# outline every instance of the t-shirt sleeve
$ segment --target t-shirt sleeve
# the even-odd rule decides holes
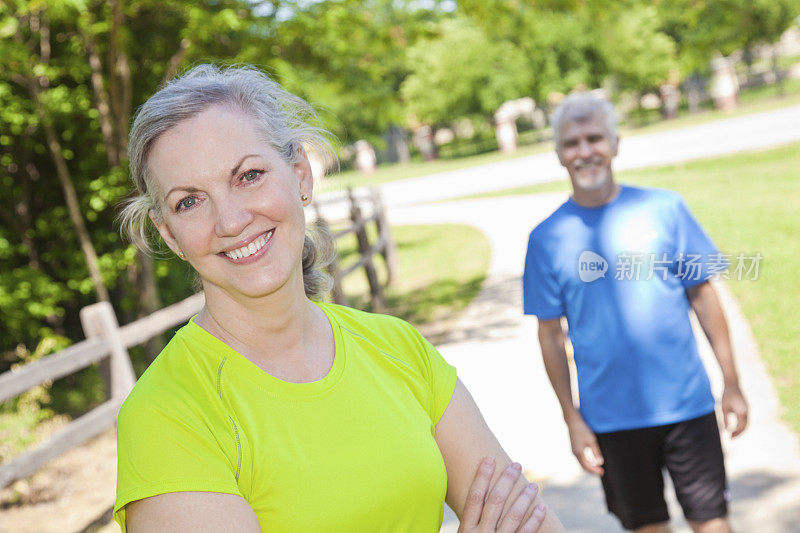
[[[686,288],[702,283],[723,272],[728,266],[728,259],[721,253],[693,215],[683,199],[678,196],[675,208],[674,233],[674,269],[682,284]]]
[[[237,452],[225,449],[227,445],[219,440],[201,417],[194,413],[191,407],[178,405],[162,406],[155,403],[143,403],[137,398],[132,402],[126,402],[120,411],[117,428],[118,458],[117,496],[114,508],[114,518],[125,533],[125,506],[130,502],[165,493],[189,491],[220,492],[240,495],[236,478],[236,465],[229,456]]]
[[[551,258],[547,256],[534,232],[530,235],[527,251],[523,276],[523,309],[525,314],[534,315],[541,319],[548,319],[559,318],[565,314],[561,291],[551,267]]]
[[[423,346],[420,354],[422,365],[429,390],[429,400],[427,404],[427,411],[433,425],[437,424],[449,403],[454,391],[457,378],[456,368],[448,363],[433,345],[418,332],[414,330],[415,334]]]

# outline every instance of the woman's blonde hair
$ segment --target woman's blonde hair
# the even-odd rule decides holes
[[[155,185],[148,168],[148,158],[153,145],[160,136],[184,120],[191,118],[213,105],[226,104],[235,106],[252,117],[268,143],[290,164],[296,163],[302,150],[315,153],[329,162],[334,159],[331,141],[332,135],[326,130],[314,125],[320,120],[313,108],[302,99],[286,91],[266,74],[251,66],[222,68],[208,64],[201,64],[167,83],[137,110],[129,136],[128,149],[131,179],[136,189],[135,195],[124,202],[119,218],[122,231],[135,245],[148,254],[155,252],[156,229],[149,219],[151,211],[157,219],[161,216]],[[302,256],[305,293],[311,298],[319,299],[329,291],[332,284],[330,276],[325,270],[333,259],[334,247],[332,238],[328,232],[318,227],[306,232]]]

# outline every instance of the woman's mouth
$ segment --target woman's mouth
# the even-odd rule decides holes
[[[222,252],[227,258],[238,262],[241,260],[249,258],[257,254],[263,249],[272,237],[274,230],[269,230],[269,231],[261,235],[248,244],[234,250]]]

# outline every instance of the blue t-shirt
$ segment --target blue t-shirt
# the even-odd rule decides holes
[[[623,186],[616,198],[604,206],[585,208],[570,199],[530,233],[523,282],[524,312],[546,320],[566,316],[577,370],[581,414],[593,432],[606,432],[663,425],[695,418],[715,409],[709,381],[700,359],[689,318],[689,303],[684,289],[703,282],[726,268],[727,263],[676,192]]]

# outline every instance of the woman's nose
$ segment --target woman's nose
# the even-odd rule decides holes
[[[216,220],[215,231],[218,236],[223,237],[230,237],[239,235],[253,219],[251,211],[242,203],[229,198],[223,203],[216,206]]]

